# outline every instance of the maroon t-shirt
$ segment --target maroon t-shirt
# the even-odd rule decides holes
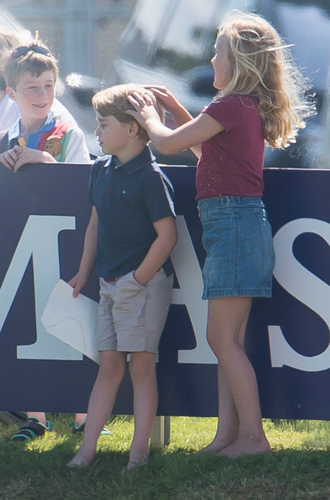
[[[196,200],[228,195],[255,197],[262,197],[263,189],[262,171],[264,160],[264,141],[261,120],[254,99],[248,96],[232,95],[216,99],[208,107],[202,110],[223,125],[224,130],[202,144],[202,155],[197,165],[196,184],[197,193]]]

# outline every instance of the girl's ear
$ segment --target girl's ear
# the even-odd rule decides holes
[[[12,88],[8,87],[6,87],[6,92],[11,99],[15,101],[15,92]]]

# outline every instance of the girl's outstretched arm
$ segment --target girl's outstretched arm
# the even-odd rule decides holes
[[[193,118],[186,108],[176,99],[172,93],[168,91],[166,87],[162,86],[145,86],[145,88],[151,90],[157,99],[171,115],[175,123],[176,127],[180,126],[192,120]],[[190,148],[198,159],[201,155],[201,147],[202,146],[198,145]]]
[[[149,90],[153,92],[158,101],[162,104],[167,111],[170,112],[177,126],[182,125],[192,119],[192,115],[188,111],[174,96],[166,87],[162,86],[153,86],[145,85],[144,87]]]
[[[147,95],[143,96],[136,92],[128,98],[136,111],[127,111],[127,114],[132,116],[147,130],[151,140],[155,146],[161,153],[166,155],[175,154],[186,149],[190,149],[201,144],[223,130],[224,128],[220,123],[205,113],[201,114],[173,130],[168,128],[161,122],[158,114],[153,105],[151,100]]]

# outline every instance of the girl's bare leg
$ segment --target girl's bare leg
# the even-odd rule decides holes
[[[223,449],[220,453],[227,456],[238,456],[244,454],[251,454],[269,451],[270,447],[263,431],[257,384],[253,368],[244,351],[244,336],[251,306],[251,297],[229,297],[228,298],[210,299],[209,304],[208,328],[207,332],[208,340],[219,361],[219,383],[223,383],[219,390],[219,424],[216,436],[210,447],[218,450]]]
[[[84,467],[90,464],[94,457],[96,451],[97,441],[105,423],[112,411],[116,398],[118,390],[126,371],[126,353],[114,351],[101,351],[101,361],[99,371],[90,398],[88,408],[87,417],[82,444],[74,458],[68,464],[69,467]]]
[[[146,464],[149,456],[149,441],[157,409],[158,401],[158,392],[156,374],[156,355],[149,352],[136,352],[131,354],[129,368],[133,386],[134,402],[133,400],[134,412],[134,420],[135,424],[133,440],[131,445],[129,461],[126,469],[131,470],[137,466]]]
[[[237,440],[239,433],[239,420],[236,407],[224,372],[219,362],[218,361],[217,372],[218,394],[218,424],[216,434],[213,440],[209,445],[202,449],[199,453],[206,452],[218,452],[232,444]],[[214,343],[214,350],[213,347],[213,339],[216,334],[217,325],[214,324],[213,317],[209,310],[209,315],[207,336],[209,344],[216,356],[217,356],[217,342]],[[238,342],[241,348],[244,350],[244,341],[248,315],[247,316],[240,328],[238,336]]]
[[[217,430],[214,438],[211,443],[199,451],[198,454],[206,452],[219,452],[237,440],[239,431],[239,424],[237,412],[228,384],[221,366],[218,363],[217,372],[218,396],[218,421]]]

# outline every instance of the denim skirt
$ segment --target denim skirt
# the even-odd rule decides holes
[[[271,297],[272,283],[272,273],[275,261],[272,236],[272,231],[263,202],[260,197],[225,196],[199,200],[198,205],[199,214],[203,229],[202,242],[207,255],[203,269],[203,299],[237,296],[254,297]]]

